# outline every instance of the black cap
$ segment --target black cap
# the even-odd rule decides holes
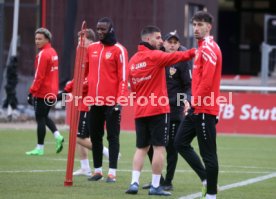
[[[179,39],[180,41],[179,36],[176,30],[172,32],[171,32],[166,35],[165,34],[164,40],[169,40],[174,37],[175,38],[179,41]]]

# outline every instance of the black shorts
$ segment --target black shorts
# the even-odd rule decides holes
[[[169,118],[169,114],[162,114],[158,115],[140,118],[135,119],[136,133],[136,147],[139,148],[144,148],[150,145],[157,146],[166,146],[167,144],[168,138]]]
[[[80,116],[78,128],[77,137],[81,138],[85,139],[83,138],[88,138],[90,137],[89,134],[87,122],[87,112],[81,111],[80,114]]]

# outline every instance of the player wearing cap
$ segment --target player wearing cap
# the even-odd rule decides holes
[[[174,65],[166,67],[166,78],[168,95],[169,99],[170,109],[170,123],[168,141],[168,145],[166,146],[167,156],[167,167],[166,171],[165,179],[163,183],[164,190],[172,190],[173,188],[172,182],[174,175],[177,163],[178,158],[178,154],[173,145],[175,138],[179,125],[188,109],[190,108],[191,92],[191,76],[192,64],[189,60],[185,62],[180,62]],[[179,36],[176,31],[174,31],[169,33],[165,36],[163,46],[166,52],[171,53],[177,51],[183,51],[187,49],[180,45],[180,40]]]

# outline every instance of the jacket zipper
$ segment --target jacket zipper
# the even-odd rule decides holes
[[[104,45],[100,53],[98,65],[98,79],[96,87],[96,100],[98,96],[98,89],[99,91],[98,87],[99,89],[100,77],[100,73],[101,63],[101,59],[104,48]]]

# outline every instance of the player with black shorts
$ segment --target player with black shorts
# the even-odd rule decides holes
[[[194,55],[195,49],[181,52],[167,53],[160,51],[163,41],[161,37],[161,32],[159,28],[154,26],[146,26],[141,33],[141,39],[142,41],[138,47],[138,52],[131,58],[128,66],[130,77],[131,90],[136,94],[134,100],[136,135],[136,151],[134,155],[133,162],[132,179],[131,184],[126,192],[128,194],[137,194],[138,192],[140,174],[142,169],[145,157],[149,149],[150,145],[152,145],[154,151],[152,163],[152,180],[148,195],[157,195],[170,196],[172,193],[164,191],[162,186],[160,186],[160,179],[164,161],[165,147],[167,143],[167,137],[169,121],[169,115],[170,109],[166,85],[165,66],[169,66],[179,62],[191,59]]]

